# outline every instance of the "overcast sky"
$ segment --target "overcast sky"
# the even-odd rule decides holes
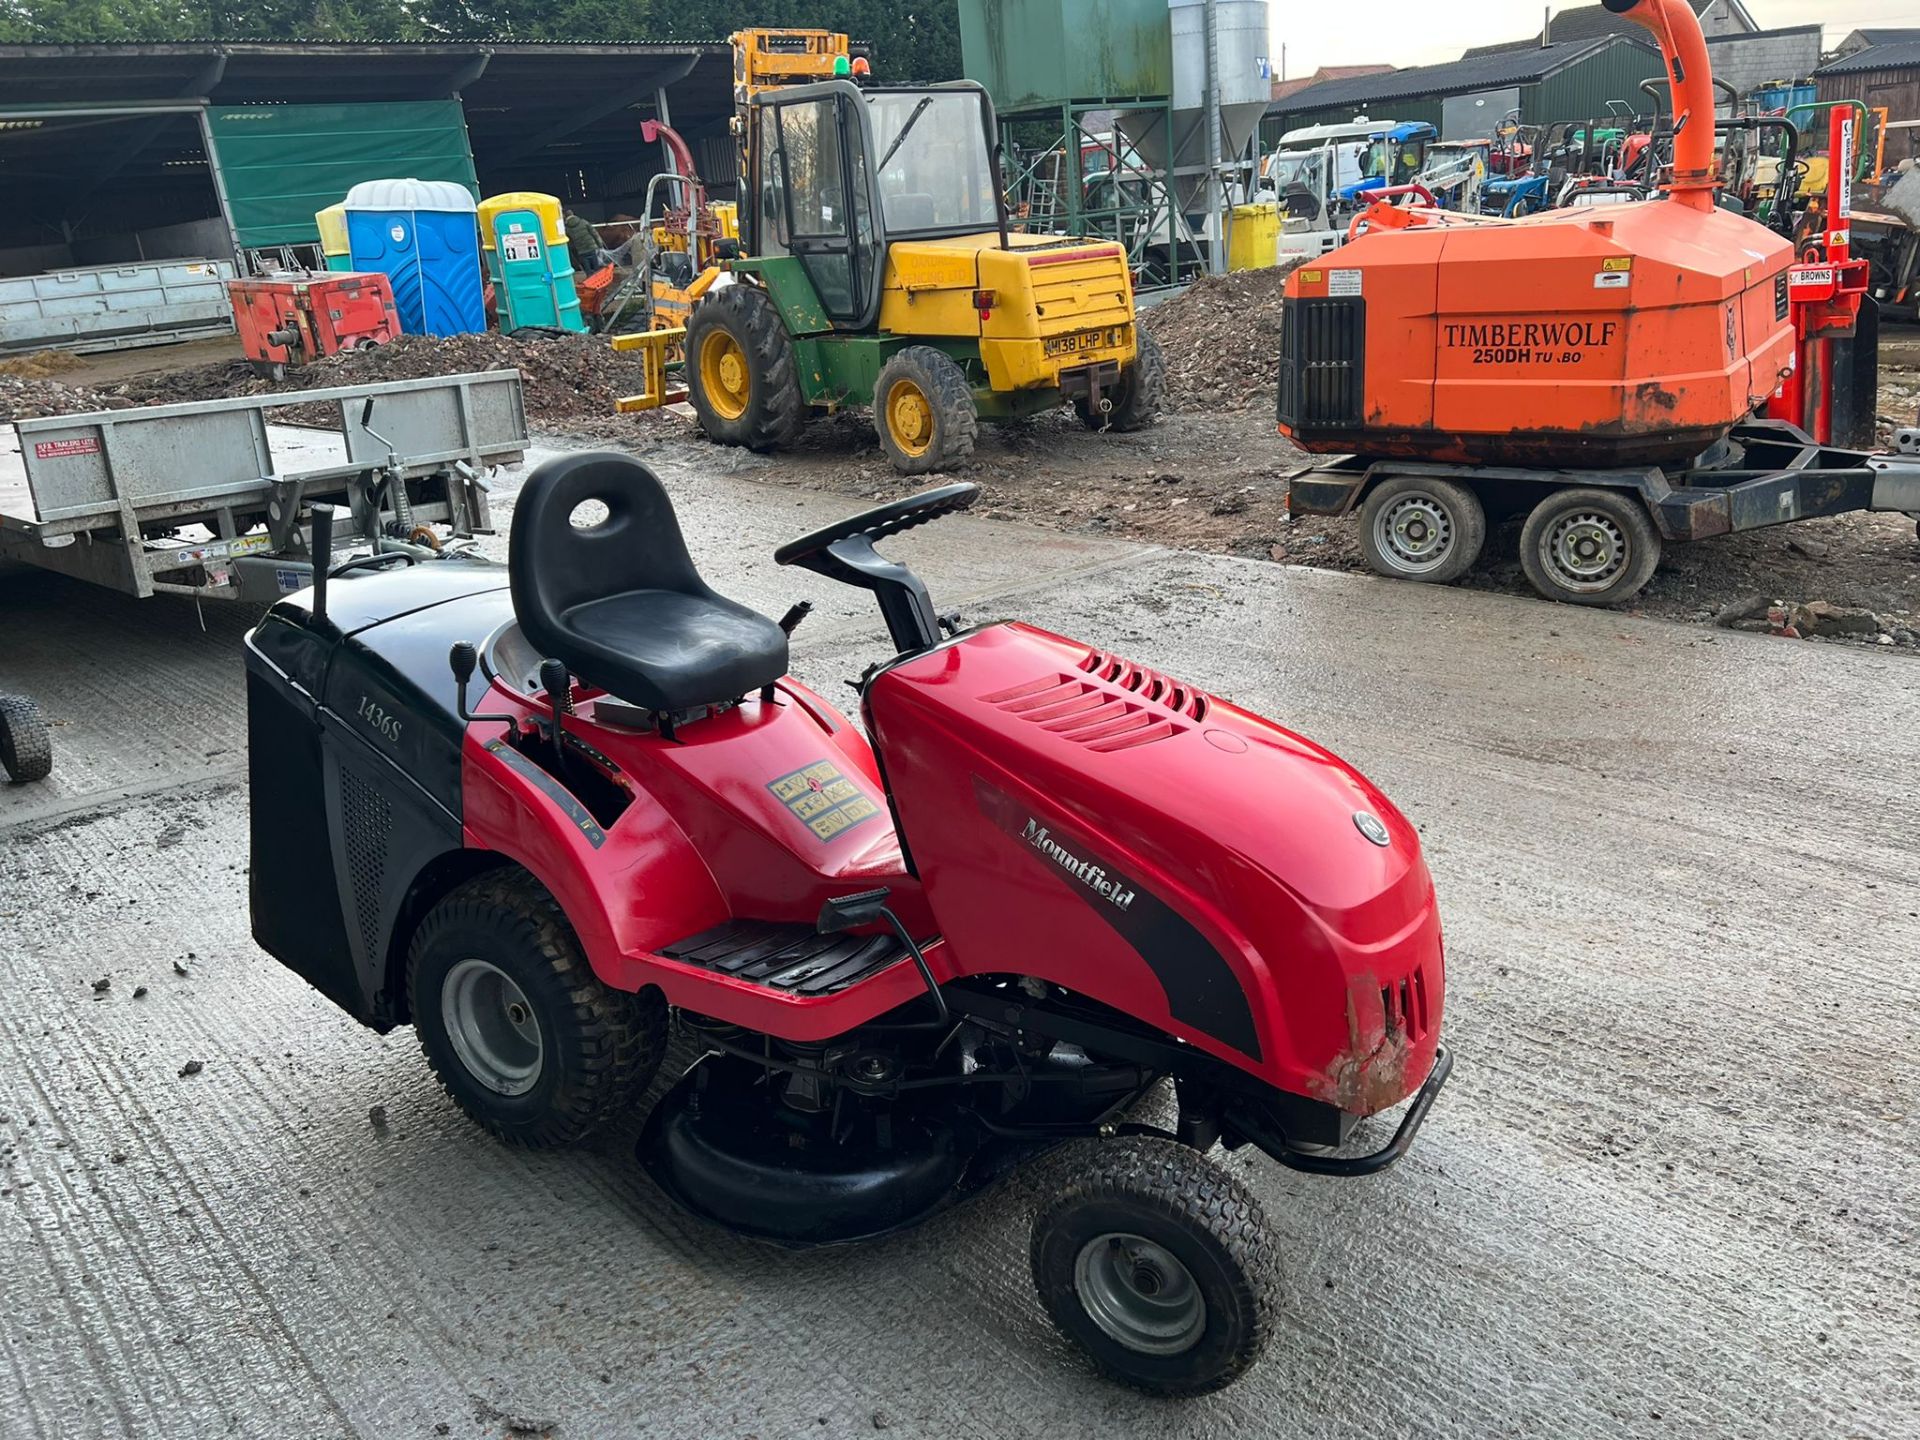
[[[1544,7],[1538,0],[1475,0],[1459,5],[1436,4],[1434,0],[1358,0],[1346,5],[1304,0],[1269,0],[1275,51],[1272,61],[1276,78],[1280,70],[1280,45],[1284,42],[1287,76],[1306,75],[1321,65],[1385,63],[1403,67],[1457,59],[1465,48],[1538,35]],[[1747,8],[1762,28],[1779,28],[1817,22],[1825,26],[1825,42],[1830,48],[1852,29],[1877,24],[1920,28],[1920,0],[1746,0]],[[1576,6],[1576,0],[1553,4],[1556,13]]]

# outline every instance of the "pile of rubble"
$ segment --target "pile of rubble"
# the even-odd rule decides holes
[[[507,335],[492,331],[451,337],[400,336],[387,345],[331,356],[290,371],[278,382],[256,375],[244,361],[226,362],[168,374],[143,377],[115,389],[131,403],[149,405],[511,369],[523,373],[528,416],[535,424],[609,415],[618,397],[636,393],[643,386],[640,356],[613,352],[607,339],[572,332],[522,331]]]
[[[1756,596],[1724,605],[1714,619],[1720,626],[1772,634],[1785,638],[1841,640],[1885,646],[1920,647],[1920,619],[1906,614],[1883,614],[1864,607],[1841,605],[1825,600],[1792,603],[1777,599],[1768,601]]]
[[[1290,265],[1203,278],[1171,299],[1144,312],[1142,326],[1158,341],[1166,360],[1169,408],[1181,410],[1204,410],[1270,404],[1274,397],[1279,353],[1281,301],[1285,278],[1295,266]]]
[[[120,397],[38,376],[0,373],[0,424],[46,416],[129,407],[135,402]]]

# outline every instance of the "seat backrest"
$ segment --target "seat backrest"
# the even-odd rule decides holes
[[[616,452],[585,452],[545,461],[530,474],[515,502],[509,544],[510,586],[517,619],[530,641],[545,655],[566,659],[563,616],[579,604],[634,590],[657,588],[712,599],[713,593],[695,570],[666,490],[649,467],[630,455]],[[585,528],[573,522],[574,511],[590,500],[605,506],[606,516]]]

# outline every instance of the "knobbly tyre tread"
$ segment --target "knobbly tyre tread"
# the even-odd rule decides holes
[[[1121,398],[1111,411],[1101,414],[1079,399],[1074,402],[1076,411],[1088,429],[1125,433],[1146,428],[1157,420],[1164,402],[1165,384],[1165,365],[1163,353],[1153,337],[1140,328],[1138,333],[1136,362],[1124,372]]]
[[[410,941],[407,975],[408,995],[424,1053],[441,1086],[469,1116],[503,1143],[526,1148],[549,1148],[574,1143],[621,1114],[641,1098],[663,1058],[666,1041],[666,1004],[657,990],[635,994],[611,989],[595,977],[557,901],[532,878],[513,870],[482,875],[449,892],[426,916]],[[543,967],[548,983],[517,975],[533,1004],[560,1002],[569,1033],[550,1039],[547,1062],[562,1067],[543,1114],[513,1126],[472,1103],[457,1080],[465,1071],[451,1051],[439,1055],[421,1025],[423,1008],[437,1033],[438,995],[422,1000],[419,971],[433,941],[450,927],[467,921],[517,942]]]
[[[957,363],[942,351],[928,345],[906,346],[888,359],[876,380],[874,396],[875,426],[884,452],[897,472],[911,476],[949,469],[967,460],[975,449],[978,431],[978,414],[966,376]],[[922,457],[909,456],[892,445],[883,399],[895,378],[904,371],[919,383],[935,409],[935,442]]]
[[[53,759],[50,732],[38,704],[28,697],[16,695],[0,695],[0,769],[10,783],[21,784],[45,779],[51,771]]]
[[[689,396],[709,438],[757,451],[777,450],[792,445],[807,417],[807,407],[799,383],[794,347],[773,299],[760,286],[740,282],[711,289],[694,307],[688,321],[685,347]],[[732,421],[718,415],[707,401],[699,376],[698,353],[709,329],[725,328],[742,347],[754,377],[746,412]]]
[[[1189,1146],[1167,1139],[1139,1135],[1116,1140],[1075,1142],[1060,1153],[1053,1173],[1066,1177],[1063,1187],[1036,1213],[1031,1230],[1030,1263],[1037,1292],[1055,1326],[1086,1349],[1097,1365],[1122,1383],[1161,1396],[1194,1396],[1225,1388],[1259,1360],[1277,1326],[1281,1273],[1260,1202],[1232,1175]],[[1117,1367],[1084,1340],[1071,1319],[1083,1312],[1074,1287],[1074,1260],[1079,1246],[1068,1240],[1065,1255],[1049,1253],[1049,1245],[1074,1210],[1111,1203],[1127,1206],[1204,1234],[1224,1254],[1233,1308],[1250,1320],[1218,1363],[1196,1376],[1147,1376]],[[1209,1349],[1210,1333],[1188,1355]],[[1215,1306],[1209,1296],[1209,1333],[1214,1328]]]

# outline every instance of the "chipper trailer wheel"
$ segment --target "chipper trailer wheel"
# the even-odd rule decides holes
[[[663,1056],[666,1029],[665,1006],[657,992],[635,995],[609,989],[593,975],[556,901],[526,875],[515,873],[482,875],[448,894],[423,920],[410,946],[409,995],[416,1031],[431,1067],[455,1102],[486,1130],[508,1143],[543,1149],[576,1141],[639,1099]]]
[[[898,473],[916,475],[948,469],[972,456],[978,428],[977,412],[966,377],[959,365],[943,352],[928,346],[909,346],[894,354],[881,369],[874,390],[874,419],[883,450]]]
[[[1360,509],[1362,549],[1372,569],[1383,576],[1436,584],[1453,582],[1465,574],[1481,553],[1487,531],[1483,505],[1471,490],[1456,482],[1422,476],[1394,476],[1371,489]]]
[[[793,346],[773,300],[757,285],[737,284],[715,288],[694,306],[687,324],[686,348],[689,396],[704,431],[715,440],[760,451],[782,448],[794,441],[807,413],[800,388]]]
[[[1520,547],[1523,570],[1534,588],[1547,599],[1576,604],[1601,605],[1623,602],[1639,592],[1653,576],[1661,558],[1661,540],[1642,504],[1632,494],[1600,488],[1575,488],[1555,491],[1535,507],[1523,525]]]
[[[49,776],[52,766],[51,734],[38,704],[28,697],[16,695],[0,695],[0,768],[11,783],[19,784],[41,780]]]
[[[1194,1149],[1171,1140],[1141,1137],[1080,1144],[1066,1151],[1058,1173],[1071,1177],[1032,1222],[1030,1260],[1038,1296],[1056,1325],[1113,1377],[1147,1391],[1168,1396],[1196,1395],[1224,1387],[1259,1360],[1278,1315],[1278,1274],[1260,1204],[1239,1182]]]
[[[1165,371],[1163,355],[1156,341],[1143,331],[1138,331],[1138,349],[1135,363],[1122,372],[1119,383],[1105,398],[1111,407],[1103,412],[1081,398],[1074,401],[1075,410],[1088,429],[1127,432],[1145,428],[1158,418],[1165,391]]]

